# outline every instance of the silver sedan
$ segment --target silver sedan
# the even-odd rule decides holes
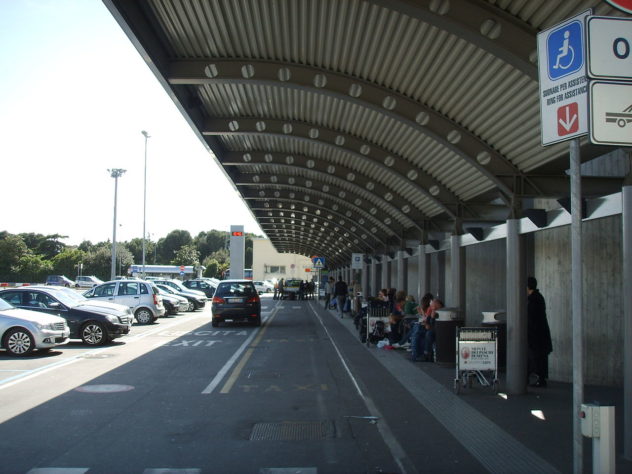
[[[0,346],[6,350],[9,354],[17,356],[25,356],[30,354],[36,349],[40,351],[46,351],[58,345],[65,344],[69,341],[70,330],[67,323],[63,318],[41,312],[16,308],[0,298]]]

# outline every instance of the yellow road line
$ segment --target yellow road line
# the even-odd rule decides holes
[[[274,312],[265,324],[249,348],[245,353],[227,380],[220,392],[220,393],[225,394],[229,393],[235,383],[239,377],[243,369],[246,364],[265,333],[270,323],[274,318],[278,312]]]

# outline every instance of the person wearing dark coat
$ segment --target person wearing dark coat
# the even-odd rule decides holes
[[[537,380],[530,386],[539,387],[546,387],[548,375],[548,357],[552,350],[552,342],[546,314],[546,306],[544,298],[537,288],[537,280],[533,277],[528,277],[527,282],[527,328],[528,350],[528,375],[533,374],[537,375]]]

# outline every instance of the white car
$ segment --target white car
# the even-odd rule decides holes
[[[259,294],[266,293],[270,293],[274,291],[274,285],[266,281],[253,281],[255,288]]]
[[[94,276],[77,276],[75,283],[75,288],[91,288],[101,284],[105,282]]]
[[[165,309],[157,287],[151,282],[140,280],[114,280],[97,286],[82,294],[87,298],[93,298],[110,302],[124,305],[130,308],[139,324],[149,324],[154,322],[165,314]]]
[[[27,356],[36,349],[43,352],[48,350],[58,345],[65,344],[69,341],[70,331],[67,321],[60,317],[41,312],[16,308],[0,298],[0,346],[6,350],[9,354],[17,356]]]

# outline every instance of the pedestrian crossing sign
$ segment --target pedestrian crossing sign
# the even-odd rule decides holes
[[[318,269],[326,267],[325,266],[325,258],[323,257],[315,257],[312,259],[314,268]]]

